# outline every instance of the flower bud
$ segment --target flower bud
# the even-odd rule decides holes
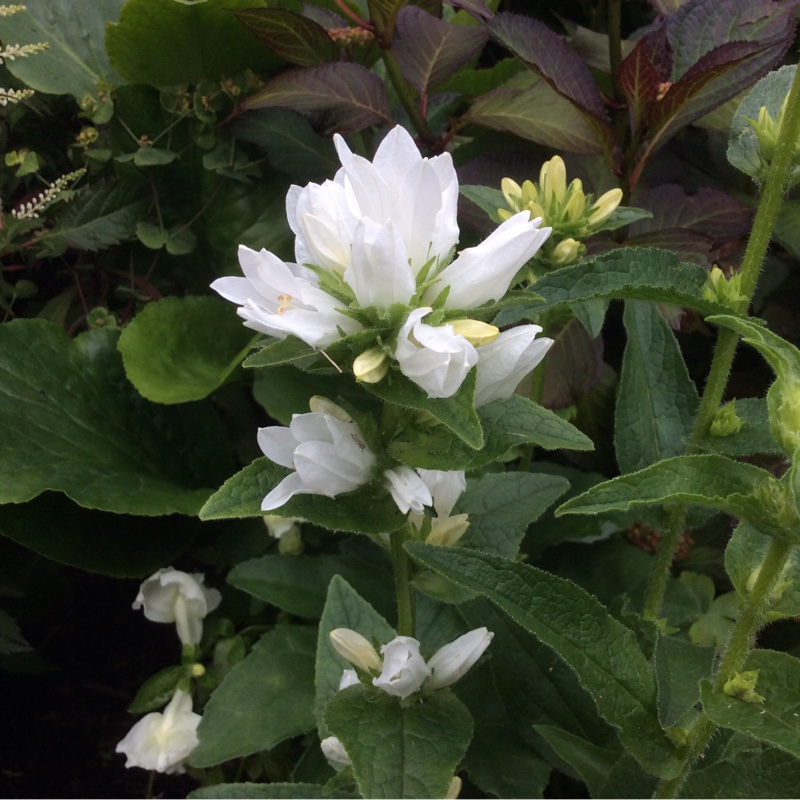
[[[345,628],[340,628],[330,631],[330,640],[335,650],[344,658],[358,668],[367,672],[377,671],[381,669],[382,663],[380,658],[374,647],[365,637],[353,630]]]
[[[432,676],[427,684],[426,689],[438,689],[448,686],[461,678],[481,656],[491,642],[494,634],[483,627],[471,631],[439,649],[429,661],[428,664],[432,671]]]
[[[314,413],[322,413],[327,414],[343,422],[352,422],[352,418],[347,411],[327,398],[315,395],[310,398],[309,403],[310,411]]]
[[[431,525],[431,530],[425,541],[430,544],[447,547],[453,546],[459,541],[470,525],[467,513],[450,516],[442,519],[434,518]]]
[[[490,324],[480,321],[472,319],[463,319],[459,320],[451,321],[448,324],[452,325],[454,333],[462,336],[471,344],[475,347],[479,347],[490,343],[496,339],[500,333],[499,328]]]
[[[714,419],[711,424],[709,432],[712,437],[725,437],[737,433],[741,428],[745,421],[736,415],[734,399],[717,411]]]
[[[590,214],[587,221],[591,227],[596,227],[608,220],[619,205],[622,199],[623,194],[621,189],[615,188],[603,194],[593,205],[590,209]]]
[[[201,663],[193,663],[190,670],[192,677],[198,678],[203,676],[206,672],[205,666]]]
[[[583,215],[585,208],[585,196],[582,186],[582,182],[578,179],[574,179],[570,185],[569,190],[569,198],[563,210],[563,218],[569,222],[574,222],[580,219]]]
[[[507,204],[510,209],[521,210],[522,204],[522,188],[511,178],[506,177],[501,180],[501,189]]]
[[[793,457],[800,446],[800,379],[791,376],[777,380],[769,390],[768,403],[772,433],[787,455]]]
[[[354,361],[353,366],[353,370],[356,380],[366,383],[372,384],[377,383],[384,378],[389,369],[389,362],[387,354],[381,347],[375,346],[361,353]]]
[[[747,703],[760,704],[764,702],[765,698],[754,691],[758,678],[760,670],[756,669],[742,672],[738,672],[723,685],[723,693]]]
[[[330,736],[320,741],[320,746],[324,755],[333,765],[338,771],[353,764],[340,740],[334,736]]]
[[[540,173],[540,179],[539,184],[542,200],[545,206],[551,206],[556,203],[560,203],[565,198],[567,189],[566,180],[566,169],[563,159],[559,156],[555,156],[542,166]]]
[[[578,257],[581,251],[581,243],[572,238],[568,238],[559,243],[554,249],[549,258],[550,262],[555,265],[565,265],[570,263]]]
[[[462,786],[462,782],[459,776],[454,776],[449,785],[445,799],[446,800],[456,800],[459,796]]]

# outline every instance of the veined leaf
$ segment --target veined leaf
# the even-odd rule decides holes
[[[675,775],[680,768],[681,759],[664,734],[658,721],[656,706],[656,687],[652,671],[639,647],[634,633],[617,620],[593,597],[572,582],[527,565],[460,548],[444,548],[411,542],[405,547],[414,558],[458,585],[483,595],[557,653],[576,673],[583,686],[592,696],[601,715],[618,729],[621,740],[646,769],[663,777]]]
[[[189,793],[188,797],[192,800],[336,800],[340,798],[350,798],[354,795],[345,792],[333,791],[322,785],[302,782],[294,783],[223,783],[199,788]]]
[[[745,342],[756,348],[765,358],[779,376],[784,377],[790,374],[800,376],[800,351],[784,339],[766,328],[764,324],[751,318],[740,318],[728,314],[708,317],[709,321],[731,329],[739,333]]]
[[[283,73],[270,80],[242,105],[246,109],[279,107],[288,108],[306,114],[327,130],[352,133],[374,124],[392,124],[386,87],[379,77],[361,65],[347,62],[335,62],[316,67],[296,68]]]

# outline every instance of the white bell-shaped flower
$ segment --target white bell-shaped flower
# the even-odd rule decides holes
[[[460,679],[475,663],[479,659],[490,643],[494,634],[483,627],[471,631],[459,637],[455,640],[439,649],[428,661],[428,665],[432,672],[430,679],[426,682],[426,690],[434,690],[448,686]]]
[[[185,772],[183,763],[198,743],[197,728],[201,720],[201,715],[193,712],[191,695],[178,689],[163,712],[151,712],[138,721],[116,747],[116,752],[127,755],[126,767],[137,767],[169,774]]]
[[[202,637],[203,619],[220,604],[221,598],[219,591],[203,586],[204,575],[198,574],[193,575],[168,567],[159,570],[142,583],[133,605],[134,610],[143,609],[146,618],[154,622],[169,623],[176,623],[178,636],[184,645],[197,645]]]
[[[380,648],[383,659],[383,666],[380,676],[373,679],[373,685],[381,689],[387,693],[404,699],[419,690],[432,672],[419,652],[420,642],[409,636],[398,636]]]
[[[418,473],[406,466],[399,466],[384,471],[384,485],[390,492],[401,513],[406,514],[410,511],[421,513],[424,506],[432,504],[432,497],[429,489]]]
[[[327,413],[294,414],[289,427],[275,426],[258,429],[258,442],[264,454],[274,462],[295,471],[281,481],[264,499],[261,506],[262,510],[269,511],[280,507],[296,494],[307,493],[333,497],[353,490],[369,482],[376,462],[375,456],[366,444],[358,427],[353,421],[345,421]]]
[[[432,498],[432,504],[437,515],[430,520],[430,531],[425,539],[428,543],[443,546],[452,546],[456,544],[469,527],[468,514],[452,515],[452,511],[458,499],[467,487],[464,470],[449,471],[418,469],[417,473],[430,491]],[[425,519],[422,514],[412,512],[408,518],[414,528],[420,529]]]

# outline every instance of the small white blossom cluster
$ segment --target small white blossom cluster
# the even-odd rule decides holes
[[[47,43],[24,44],[26,45],[12,44],[6,45],[0,49],[0,65],[6,60],[13,61],[17,58],[26,57],[46,50],[51,46]]]
[[[14,14],[19,13],[25,10],[27,6],[20,4],[6,4],[4,5],[0,5],[0,17],[10,16]]]
[[[83,176],[86,171],[84,167],[62,176],[31,200],[23,203],[11,211],[12,216],[18,219],[34,219],[51,204],[56,201],[69,185]]]
[[[29,89],[23,89],[21,90],[0,88],[0,107],[5,106],[9,103],[17,103],[26,100],[33,96],[35,90]]]

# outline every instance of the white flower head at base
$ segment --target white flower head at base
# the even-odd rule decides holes
[[[126,767],[136,767],[168,774],[185,772],[183,763],[198,743],[197,728],[201,720],[201,715],[192,712],[192,696],[178,689],[163,712],[151,712],[138,721],[116,747],[116,752],[127,755]]]
[[[203,585],[203,575],[197,574],[193,575],[168,567],[158,571],[142,583],[133,605],[134,610],[143,609],[146,618],[154,622],[169,623],[176,623],[178,636],[184,645],[197,645],[202,638],[203,620],[207,614],[216,609],[221,600],[221,594],[215,589],[209,589]]]
[[[424,507],[429,505],[433,502],[431,493],[428,487],[417,472],[406,466],[400,466],[383,471],[384,485],[390,492],[401,513],[406,514],[410,511],[421,513]]]
[[[245,277],[223,277],[214,281],[210,286],[226,299],[239,305],[237,312],[245,321],[245,326],[265,334],[282,339],[294,335],[312,347],[324,347],[341,338],[341,332],[352,333],[361,329],[361,325],[341,312],[345,307],[318,286],[318,278],[311,270],[296,264],[287,264],[263,248],[260,253],[240,245],[238,258]]]
[[[362,434],[355,422],[326,412],[313,411],[309,413],[293,415],[290,427],[274,426],[258,429],[258,443],[265,455],[277,464],[295,470],[275,487],[263,500],[261,508],[265,512],[281,507],[296,494],[320,494],[331,498],[362,486],[371,480],[376,458],[365,442]]]
[[[432,674],[425,686],[426,690],[434,690],[446,687],[460,679],[477,661],[489,645],[494,634],[483,627],[471,631],[459,637],[452,642],[439,649],[427,662]]]
[[[432,518],[430,531],[425,539],[426,543],[444,546],[454,546],[469,527],[468,514],[452,515],[452,511],[458,499],[467,487],[464,470],[455,470],[451,471],[418,469],[417,472],[423,482],[428,488],[432,497],[432,504],[437,516]],[[419,530],[426,518],[412,511],[409,517],[409,521],[413,527]]]
[[[400,371],[425,391],[430,398],[445,398],[453,396],[461,386],[470,370],[479,360],[478,350],[463,336],[454,332],[453,325],[431,326],[420,321],[433,310],[427,307],[413,310],[399,331],[395,352]]]
[[[320,742],[320,746],[324,755],[337,771],[338,771],[353,764],[347,753],[341,741],[336,736],[328,736]]]
[[[419,651],[420,642],[412,637],[404,636],[397,636],[390,642],[382,646],[380,651],[383,657],[383,663],[381,674],[372,681],[374,685],[390,695],[404,699],[419,690],[431,673],[430,669]]]
[[[480,347],[474,401],[475,406],[479,407],[495,400],[510,398],[520,381],[538,365],[553,344],[553,340],[548,338],[535,338],[543,329],[537,325],[522,325],[501,333],[493,342]]]

